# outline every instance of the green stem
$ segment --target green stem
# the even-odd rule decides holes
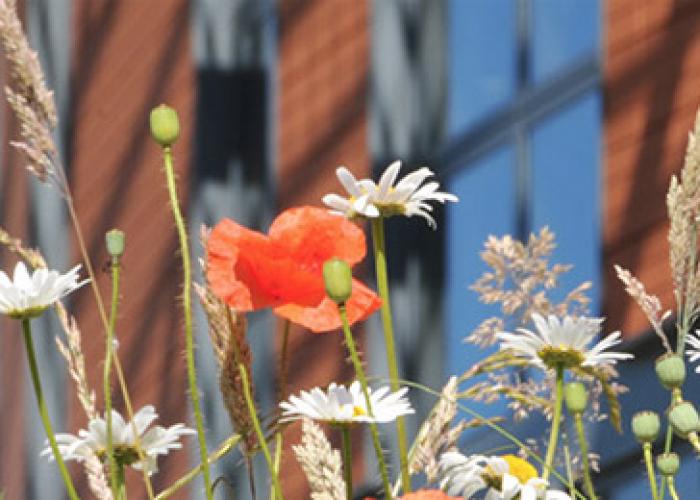
[[[276,500],[283,500],[282,490],[279,481],[279,476],[276,472],[266,440],[259,421],[250,390],[247,372],[243,364],[239,362],[238,367],[240,375],[247,407],[249,413],[261,448],[271,474],[274,490]]]
[[[391,388],[394,392],[399,390],[399,375],[397,366],[388,281],[384,225],[383,217],[373,218],[371,224],[377,284],[380,298],[382,299],[381,314]],[[408,450],[404,416],[399,416],[396,421],[402,483],[404,492],[407,493],[411,491],[411,480],[408,468]]]
[[[181,488],[191,482],[202,470],[202,464],[199,464],[165,490],[164,490],[155,497],[155,500],[163,500],[170,497]],[[222,445],[216,451],[209,455],[207,460],[209,464],[212,464],[225,455],[238,444],[241,439],[241,435],[235,434],[222,443]]]
[[[551,431],[545,461],[542,472],[542,478],[547,480],[552,467],[556,450],[562,412],[563,400],[564,370],[563,366],[559,365],[556,369],[556,375],[555,404]]]
[[[568,486],[571,498],[574,498],[575,485],[574,480],[569,449],[569,445],[564,445],[563,449],[565,456],[567,477],[568,481]]]
[[[589,459],[588,454],[588,445],[583,422],[582,413],[576,412],[574,415],[575,423],[582,459],[584,482],[585,487],[590,500],[597,500],[591,476]]]
[[[113,257],[111,266],[112,274],[112,294],[110,315],[106,338],[105,359],[103,374],[103,387],[105,406],[106,436],[107,440],[107,453],[109,466],[111,490],[114,498],[117,498],[118,491],[117,464],[115,459],[113,445],[112,422],[111,376],[111,371],[113,352],[113,343],[116,321],[119,291],[120,262],[118,257]]]
[[[651,443],[643,443],[643,452],[652,495],[652,500],[658,500],[657,485],[653,461],[652,454]]]
[[[356,375],[361,385],[370,417],[374,417],[368,387],[367,380],[348,322],[346,309],[344,305],[339,305],[338,307],[346,343],[356,372]],[[392,500],[392,491],[380,441],[376,423],[372,422],[369,425],[377,459],[381,474],[385,493],[387,500]]]
[[[669,493],[671,496],[672,500],[679,500],[679,497],[676,491],[675,486],[674,478],[673,476],[669,476],[667,480],[669,489]]]
[[[668,453],[671,451],[673,438],[673,430],[671,425],[668,422],[667,425],[666,434],[664,444],[664,453]],[[680,402],[683,400],[682,390],[679,388],[672,389],[671,406]],[[664,475],[661,480],[659,496],[659,500],[664,500],[667,479]]]
[[[116,472],[117,477],[118,491],[116,499],[121,500],[127,500],[127,494],[124,465],[119,464]]]
[[[73,485],[71,478],[59,450],[51,424],[42,390],[31,333],[30,318],[24,318],[21,320],[23,330],[26,352],[39,411],[41,419],[55,459],[59,467],[60,472],[71,500],[78,500],[78,496]]]
[[[184,219],[181,213],[177,193],[171,147],[163,147],[164,163],[168,189],[172,211],[177,229],[183,268],[183,303],[185,326],[186,360],[190,394],[192,402],[199,444],[200,460],[203,466],[202,470],[207,500],[212,500],[213,496],[211,488],[210,470],[207,458],[207,447],[202,415],[200,407],[194,356],[193,330],[191,308],[191,270],[189,250]]]
[[[275,451],[274,466],[273,473],[279,477],[281,462],[283,439],[282,433],[278,431],[275,435]],[[270,499],[275,500],[274,482],[270,488]]]
[[[346,485],[346,496],[347,500],[353,500],[353,491],[352,458],[352,450],[350,430],[350,425],[345,424],[341,426],[342,438],[343,465],[345,485]]]
[[[278,392],[278,403],[286,399],[288,379],[288,358],[289,338],[291,326],[290,320],[285,320],[283,334],[279,368],[280,376]]]

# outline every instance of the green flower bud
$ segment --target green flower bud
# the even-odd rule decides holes
[[[164,147],[171,146],[178,138],[180,131],[179,121],[177,113],[174,109],[168,106],[163,104],[153,109],[150,114],[150,126],[152,136],[157,143]]]
[[[700,422],[700,418],[697,411],[692,403],[688,402],[682,402],[672,407],[669,414],[669,420],[673,428],[680,436],[685,437],[689,434],[699,430]]]
[[[326,292],[329,298],[338,304],[344,304],[352,294],[352,272],[350,266],[343,260],[337,258],[333,258],[326,261],[323,266],[323,274]]]
[[[658,414],[652,411],[642,411],[633,415],[632,420],[632,431],[639,442],[644,443],[650,443],[656,440],[658,436],[661,427],[661,423]]]
[[[585,385],[580,382],[569,382],[564,389],[564,397],[567,408],[570,413],[582,413],[586,408],[588,400],[588,394]]]
[[[680,459],[678,454],[674,452],[670,452],[661,454],[656,457],[656,465],[660,472],[664,476],[674,476],[678,471],[680,467]]]
[[[110,256],[117,258],[122,256],[124,252],[125,246],[125,235],[123,231],[116,229],[112,229],[106,233],[105,237],[107,250]]]
[[[686,368],[684,360],[681,356],[673,353],[668,353],[657,359],[655,369],[658,377],[661,382],[667,389],[671,389],[679,387],[684,383],[686,376]]]

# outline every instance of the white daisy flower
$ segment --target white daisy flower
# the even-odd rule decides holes
[[[686,342],[691,348],[686,349],[686,353],[689,358],[689,362],[694,362],[700,359],[700,337],[697,336],[700,334],[700,330],[696,330],[696,336],[688,335],[686,338]],[[696,369],[696,373],[700,373],[700,364]]]
[[[387,385],[374,391],[368,388],[371,404],[371,414],[367,407],[365,397],[360,383],[356,380],[348,387],[332,383],[325,392],[319,388],[314,388],[310,392],[302,391],[299,397],[291,396],[288,401],[279,404],[283,410],[281,422],[305,418],[332,423],[348,423],[371,422],[383,423],[392,421],[400,416],[415,413],[410,403],[404,396],[408,388],[403,388],[393,393],[389,393],[390,389]]]
[[[515,355],[529,359],[532,364],[541,368],[572,367],[594,367],[614,364],[619,360],[633,359],[634,355],[627,353],[605,351],[621,342],[621,335],[619,331],[610,334],[591,348],[586,347],[598,336],[603,318],[589,318],[585,317],[575,318],[567,316],[561,321],[553,314],[545,318],[538,314],[533,314],[532,319],[536,328],[535,332],[521,327],[518,334],[502,332],[497,335],[501,350],[512,350]]]
[[[449,452],[442,455],[440,459],[440,466],[442,478],[441,486],[451,495],[461,495],[465,498],[471,498],[479,491],[488,488],[484,500],[571,500],[569,495],[560,491],[548,490],[548,482],[538,476],[536,469],[529,462],[514,455],[496,456],[489,457],[478,455],[467,457],[457,452]]]
[[[149,475],[157,471],[157,455],[166,455],[170,450],[179,449],[183,446],[178,440],[182,436],[195,434],[194,430],[186,427],[182,424],[177,424],[167,428],[161,426],[149,427],[158,416],[153,406],[147,404],[134,415],[133,424],[125,421],[118,412],[112,410],[112,441],[116,462],[123,466],[129,465],[138,470],[145,468]],[[65,433],[56,435],[59,450],[64,460],[72,460],[81,461],[94,454],[103,461],[107,461],[107,424],[103,418],[96,418],[89,421],[88,430],[80,429],[77,436]],[[133,428],[136,427],[145,463],[140,462]],[[47,446],[40,455],[54,459],[52,449]]]
[[[15,319],[31,318],[39,316],[44,310],[60,299],[88,282],[89,280],[78,281],[80,265],[76,266],[67,273],[63,275],[57,271],[44,268],[36,269],[31,276],[23,262],[18,262],[14,270],[12,281],[5,272],[0,271],[0,313]]]
[[[357,180],[347,168],[339,167],[336,171],[336,175],[350,197],[345,198],[336,194],[329,194],[323,197],[323,201],[334,212],[350,218],[358,217],[375,218],[381,216],[387,217],[395,215],[403,215],[409,217],[416,215],[424,218],[432,228],[436,228],[436,223],[430,213],[434,208],[427,202],[436,201],[443,204],[448,201],[457,202],[458,198],[452,194],[438,191],[439,183],[434,181],[421,185],[427,178],[435,174],[425,166],[409,174],[394,185],[401,167],[401,161],[395,161],[386,170],[381,177],[378,184],[369,179]]]

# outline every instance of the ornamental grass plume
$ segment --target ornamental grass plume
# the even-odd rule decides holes
[[[0,37],[6,57],[9,62],[13,88],[9,86],[5,87],[6,98],[19,121],[22,141],[10,141],[11,145],[23,153],[28,161],[27,169],[43,182],[56,177],[57,172],[55,165],[57,158],[57,150],[52,135],[57,123],[57,116],[53,93],[47,87],[37,53],[31,49],[18,16],[15,0],[0,0]]]
[[[310,419],[304,418],[302,422],[302,444],[291,447],[305,474],[311,490],[311,500],[337,500],[345,498],[346,486],[343,477],[343,467],[340,453],[332,448],[321,428]]]
[[[245,317],[241,314],[237,314],[217,297],[213,293],[209,287],[195,284],[194,287],[206,314],[209,327],[209,333],[216,360],[219,368],[219,385],[224,403],[234,428],[243,438],[243,442],[249,451],[255,447],[256,439],[250,414],[247,410],[240,374],[238,369],[239,363],[243,364],[252,388],[252,352],[246,338],[247,324]],[[202,260],[202,264],[205,269],[207,265]]]
[[[207,280],[213,292],[237,312],[245,312],[272,307],[275,314],[318,333],[334,330],[342,327],[336,305],[326,294],[322,271],[324,262],[333,257],[342,259],[352,266],[363,259],[366,252],[364,232],[353,223],[319,208],[304,206],[286,210],[277,216],[266,235],[248,229],[226,218],[213,228],[207,242]],[[358,280],[353,280],[352,294],[346,305],[350,323],[363,320],[380,307],[381,303],[376,294]]]
[[[450,427],[457,413],[457,378],[453,376],[443,388],[439,400],[421,426],[417,434],[410,456],[408,465],[410,474],[425,473],[429,484],[438,479],[439,469],[439,457],[442,453],[455,450],[457,441],[467,425],[463,422],[452,428]]]

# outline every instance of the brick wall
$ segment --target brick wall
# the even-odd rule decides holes
[[[605,4],[604,81],[605,100],[604,203],[604,265],[605,283],[604,312],[611,322],[609,328],[623,328],[626,336],[633,336],[647,329],[648,323],[636,305],[630,300],[614,274],[612,264],[619,264],[630,269],[646,284],[648,291],[658,295],[665,307],[672,308],[674,304],[669,272],[665,196],[671,174],[680,171],[688,132],[692,126],[700,99],[700,3],[680,0],[607,0]]]
[[[179,111],[183,128],[180,141],[173,147],[181,194],[186,195],[190,160],[194,95],[194,73],[190,50],[190,18],[186,0],[167,0],[156,9],[149,3],[138,0],[107,2],[80,0],[74,4],[73,126],[71,174],[76,206],[86,234],[88,251],[98,266],[105,261],[104,232],[113,227],[121,228],[127,234],[127,245],[123,263],[122,298],[117,327],[120,344],[119,352],[132,394],[134,409],[152,403],[164,417],[163,426],[187,421],[187,397],[183,357],[184,336],[178,299],[181,276],[176,236],[169,209],[159,150],[149,136],[148,112],[156,105],[166,101]],[[85,355],[90,360],[90,380],[94,386],[101,387],[103,335],[92,294],[86,289],[76,296],[74,311],[80,319],[83,332],[95,332],[86,336]],[[155,490],[183,474],[188,466],[187,452],[176,452],[159,461],[161,471],[153,477]],[[99,283],[103,297],[110,297],[109,274],[100,273]],[[85,419],[76,406],[71,429],[84,425]],[[146,498],[141,485],[135,483],[134,498]],[[116,408],[124,411],[123,403],[116,390]]]
[[[367,117],[366,113],[369,33],[368,6],[367,1],[325,0],[283,0],[280,4],[278,107],[278,200],[282,208],[304,204],[319,205],[322,195],[339,187],[334,174],[335,167],[345,163],[356,175],[366,177],[369,173],[369,159],[367,145]],[[345,355],[340,332],[316,335],[293,328],[290,340],[290,391],[294,392],[334,381],[350,380],[353,369],[344,361]],[[288,498],[308,498],[308,488],[288,445],[300,442],[300,424],[294,424],[285,433],[285,453],[282,476],[283,486]],[[361,473],[361,463],[357,459],[353,470],[356,476]],[[355,440],[355,458],[360,459],[359,441]],[[335,435],[334,445],[339,448],[339,436]]]

